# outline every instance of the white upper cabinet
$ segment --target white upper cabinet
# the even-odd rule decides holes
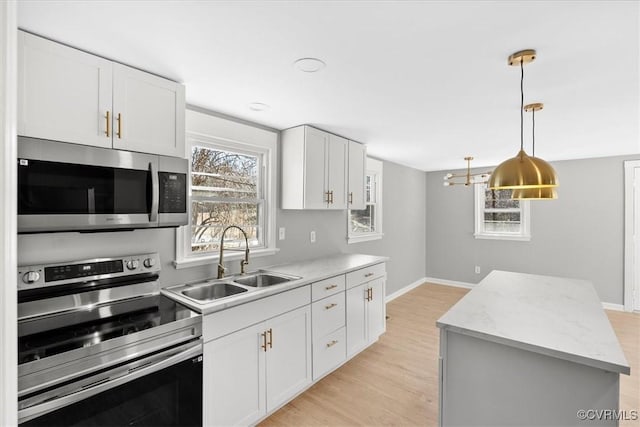
[[[354,141],[349,141],[348,160],[348,209],[361,210],[366,208],[365,186],[366,170],[366,146]]]
[[[113,84],[114,137],[113,148],[144,152],[151,152],[164,155],[184,157],[184,137],[185,133],[184,120],[185,92],[183,86],[172,81],[119,64],[114,63]]]
[[[112,99],[112,62],[24,32],[18,31],[18,134],[38,138],[55,140],[102,147],[112,147],[111,135],[107,135],[107,112],[111,111]]]
[[[282,209],[327,209],[342,210],[347,209],[348,142],[346,139],[309,126],[300,126],[282,131]]]
[[[117,148],[156,154],[184,157],[184,119],[185,103],[184,86],[172,81],[128,67],[34,35],[19,31],[18,98],[18,135],[109,148]]]

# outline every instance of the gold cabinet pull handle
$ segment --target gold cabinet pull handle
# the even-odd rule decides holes
[[[336,340],[332,340],[332,341],[326,344],[327,348],[329,348],[333,346],[339,342]]]
[[[372,292],[372,288],[367,288],[367,294],[366,299],[367,301],[371,301],[373,298]]]
[[[261,347],[266,353],[267,349],[267,340],[266,336],[267,334],[266,332],[262,332],[261,334],[263,341],[263,345],[262,343]]]
[[[269,348],[273,348],[273,335],[272,328],[270,328],[267,332],[269,336],[269,340],[268,342]]]
[[[330,204],[333,204],[334,202],[333,193],[332,189],[330,192],[329,190],[330,200]]]
[[[370,272],[366,274],[363,276],[366,278],[373,276],[375,274],[372,272]]]
[[[328,291],[332,289],[337,288],[338,285],[334,284],[331,285],[327,286],[326,285],[325,290],[327,290]]]
[[[337,306],[339,304],[335,303],[332,303],[325,306],[326,311],[327,310],[328,310]]]
[[[105,117],[106,121],[106,127],[105,131],[106,137],[110,137],[110,126],[111,120],[110,111],[107,110],[106,113]]]
[[[353,192],[350,192],[349,195],[349,204],[353,204]]]
[[[328,204],[332,203],[331,202],[330,196],[330,192],[329,191],[325,191],[324,194],[326,195],[326,199],[325,202]]]
[[[117,121],[118,125],[117,128],[117,136],[120,140],[122,137],[122,120],[121,113],[118,113],[117,117]]]

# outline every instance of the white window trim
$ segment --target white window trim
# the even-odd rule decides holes
[[[350,219],[350,210],[348,211],[347,218],[347,243],[350,244],[376,240],[382,239],[384,235],[383,230],[383,210],[382,205],[383,199],[383,161],[378,160],[367,157],[366,162],[366,174],[372,173],[378,176],[378,181],[376,185],[376,232],[372,233],[366,233],[351,234]]]
[[[247,142],[212,136],[195,132],[186,132],[186,151],[190,159],[191,148],[193,144],[214,145],[220,148],[239,152],[246,151],[264,151],[265,160],[264,181],[265,201],[266,207],[265,212],[267,216],[264,226],[264,247],[250,249],[250,258],[272,255],[280,251],[276,247],[275,231],[276,227],[276,194],[277,172],[277,141],[259,141]],[[176,228],[176,259],[173,264],[176,269],[180,269],[218,262],[219,253],[193,254],[191,249],[189,225]],[[226,252],[225,260],[230,261],[242,258],[243,254],[236,252]],[[190,219],[191,199],[191,187],[189,178],[189,198],[188,202]]]
[[[519,233],[502,233],[488,232],[484,231],[484,202],[485,196],[484,192],[488,184],[475,184],[474,187],[475,194],[474,213],[475,222],[474,237],[477,239],[504,240],[519,241],[530,241],[531,237],[530,228],[530,202],[526,200],[520,200],[521,212],[521,219],[522,231]]]

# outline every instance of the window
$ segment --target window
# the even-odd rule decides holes
[[[475,232],[474,237],[479,238],[513,240],[530,240],[529,215],[529,202],[516,200],[511,199],[512,190],[492,190],[487,187],[487,184],[479,184],[475,186]]]
[[[190,214],[189,225],[180,228],[177,240],[178,244],[176,266],[204,264],[210,262],[218,257],[222,232],[228,225],[237,225],[246,232],[252,255],[271,254],[275,252],[273,233],[275,226],[275,199],[272,186],[275,181],[273,159],[275,155],[275,144],[266,144],[262,146],[229,141],[195,134],[187,134],[187,148],[190,153]],[[239,249],[239,252],[225,252],[225,261],[242,256],[245,244],[244,237],[240,231],[232,228],[225,233],[225,250]]]
[[[383,237],[382,228],[382,162],[367,157],[367,169],[365,181],[365,198],[366,206],[363,210],[348,210],[348,243],[353,243],[378,239]]]

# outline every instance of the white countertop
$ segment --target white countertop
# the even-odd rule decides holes
[[[162,290],[163,294],[203,314],[208,314],[269,296],[289,290],[331,277],[387,261],[388,257],[359,254],[339,254],[332,256],[294,263],[269,266],[259,269],[263,270],[301,277],[301,279],[267,287],[259,288],[246,292],[202,303],[198,303],[178,293],[171,290],[174,286]]]
[[[437,326],[443,329],[550,356],[614,372],[629,374],[630,368],[594,288],[589,281],[501,271],[493,271],[437,321]]]

